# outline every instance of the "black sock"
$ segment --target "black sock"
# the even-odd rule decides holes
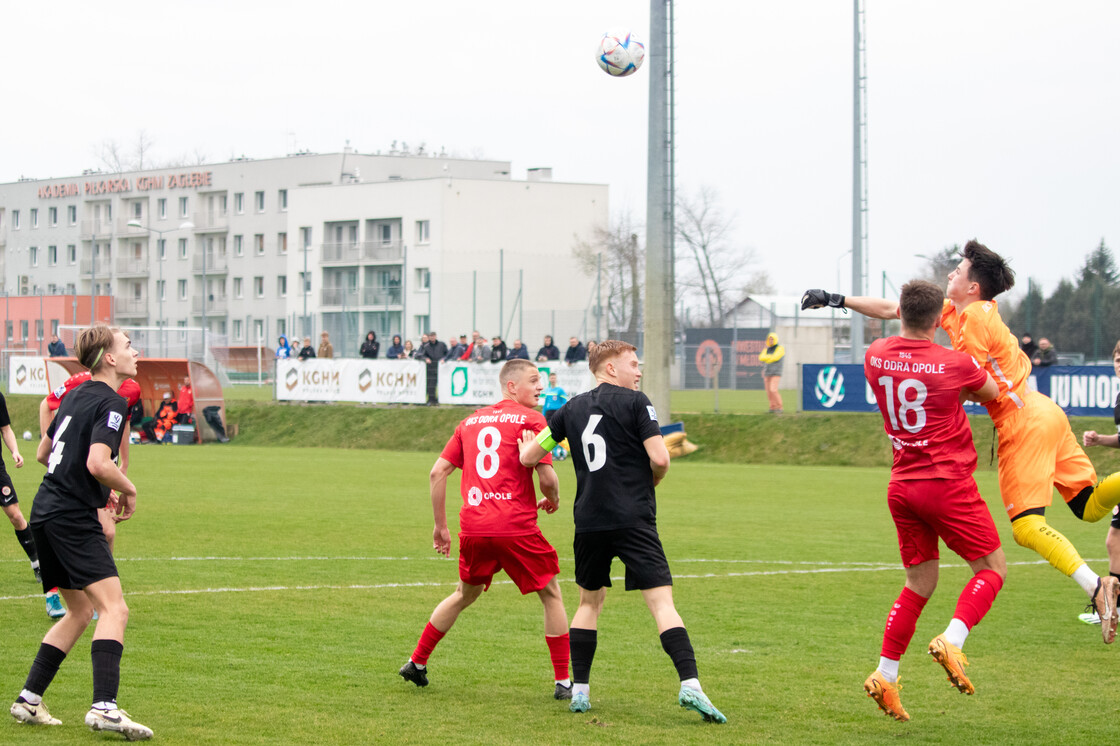
[[[120,662],[123,652],[123,644],[114,640],[106,639],[99,639],[92,642],[91,653],[94,687],[93,702],[115,702],[119,688],[120,670]]]
[[[698,674],[694,652],[687,632],[684,627],[675,627],[667,630],[660,635],[662,646],[671,659],[677,671],[681,681],[693,678],[698,678]]]
[[[24,686],[25,689],[41,696],[45,693],[66,656],[66,652],[46,643],[41,644]]]
[[[15,530],[18,541],[30,560],[35,563],[38,559],[36,547],[30,527],[26,526],[23,530]]]
[[[590,671],[597,645],[597,630],[591,630],[572,627],[569,631],[570,657],[573,683],[588,684]]]

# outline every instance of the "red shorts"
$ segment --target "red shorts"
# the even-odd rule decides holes
[[[459,576],[462,581],[470,585],[484,585],[488,589],[495,574],[500,570],[506,571],[523,595],[541,590],[559,573],[558,557],[555,550],[538,530],[535,534],[503,537],[460,536]]]
[[[909,567],[938,558],[938,536],[954,552],[967,561],[978,559],[1000,548],[1000,540],[990,511],[978,492],[974,479],[969,478],[961,479],[891,480],[888,490],[888,503],[897,531],[901,558],[904,566]]]

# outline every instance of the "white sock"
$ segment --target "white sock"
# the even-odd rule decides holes
[[[889,683],[897,683],[900,661],[890,659],[882,656],[877,669]]]
[[[410,660],[417,669],[421,671],[426,671],[426,664],[421,664],[417,663],[410,658]]]
[[[26,689],[23,689],[19,696],[29,704],[36,706],[40,704],[42,700],[41,695],[33,693]]]
[[[970,630],[960,619],[952,618],[944,634],[948,642],[959,648],[962,648]]]
[[[1071,576],[1073,580],[1079,584],[1090,598],[1095,593],[1099,579],[1099,576],[1088,567],[1087,564],[1082,564]]]
[[[702,689],[698,678],[689,678],[681,681],[681,686],[686,687],[702,692]]]
[[[96,702],[92,703],[92,708],[95,709],[106,711],[117,709],[117,706],[116,702],[104,701]]]
[[[589,683],[573,683],[573,697],[577,694],[582,694],[589,697]]]
[[[561,680],[556,680],[556,683],[566,688],[571,688],[571,678],[566,678]]]

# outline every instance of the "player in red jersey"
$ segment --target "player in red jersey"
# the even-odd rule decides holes
[[[521,466],[518,446],[523,433],[537,434],[546,427],[544,416],[533,409],[544,387],[538,369],[531,361],[516,359],[504,363],[499,376],[503,397],[497,404],[477,410],[459,424],[430,472],[430,485],[435,524],[432,543],[436,551],[449,557],[450,537],[446,516],[446,481],[456,468],[463,470],[461,486],[459,582],[456,590],[435,608],[410,659],[398,673],[420,687],[428,685],[426,663],[436,645],[450,629],[462,611],[478,599],[500,569],[506,571],[523,595],[535,591],[543,602],[545,635],[554,671],[556,699],[570,699],[568,622],[556,576],[559,570],[557,553],[537,527],[537,510],[552,514],[559,508],[558,480],[548,457],[534,468]],[[544,499],[537,500],[532,479],[535,470]]]
[[[901,336],[875,340],[866,351],[864,371],[884,420],[884,426],[893,447],[893,464],[887,501],[897,530],[901,558],[906,571],[906,582],[887,619],[879,666],[866,680],[864,688],[886,714],[900,721],[909,719],[898,698],[898,664],[914,633],[920,615],[938,580],[938,538],[969,563],[974,574],[960,595],[949,627],[929,644],[929,652],[946,671],[950,682],[966,695],[975,691],[963,668],[969,663],[960,649],[970,631],[989,610],[1006,577],[1006,562],[994,521],[972,477],[977,461],[971,429],[961,403],[962,395],[980,403],[997,397],[999,389],[994,379],[967,354],[943,348],[933,341],[944,303],[941,289],[931,283],[915,280],[903,286],[900,296]]]
[[[64,397],[80,385],[91,379],[91,373],[87,370],[72,375],[62,384],[54,389],[40,404],[39,411],[40,433],[44,437]],[[98,516],[111,553],[114,546],[117,522],[126,519],[116,515],[112,502],[98,511]],[[141,392],[139,384],[133,378],[127,378],[119,387],[117,393],[126,399],[128,411],[140,400]],[[46,606],[48,617],[59,618],[65,613],[57,587],[52,589],[46,595]],[[130,431],[128,419],[126,416],[120,449],[120,469],[122,474],[127,474],[129,462],[129,441]]]

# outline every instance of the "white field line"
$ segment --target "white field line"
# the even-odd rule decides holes
[[[356,584],[340,585],[335,584],[228,587],[193,589],[136,591],[126,592],[127,597],[144,596],[193,595],[199,594],[336,590],[370,590],[419,587],[452,587],[456,582],[411,582],[407,583]],[[673,562],[757,562],[763,564],[791,565],[795,564],[824,565],[803,569],[764,570],[741,572],[692,574],[673,573],[674,579],[734,578],[760,576],[858,572],[898,571],[902,569],[898,564],[810,562],[802,562],[738,560],[676,560]],[[11,596],[0,596],[0,602],[43,598],[41,593]],[[1009,566],[1046,565],[1044,560],[1024,562],[1010,562]],[[943,563],[941,568],[959,568],[968,566],[963,563]],[[513,585],[511,580],[495,580],[492,585]],[[297,558],[230,558],[234,559],[285,560]],[[624,580],[623,576],[611,577],[612,582]],[[360,558],[332,558],[323,557],[314,559],[364,559]],[[363,558],[400,560],[408,558]],[[574,583],[574,579],[568,578],[560,581]],[[146,558],[152,562],[158,558]],[[1104,560],[1089,560],[1097,563]],[[182,561],[187,558],[180,558],[176,561]]]

